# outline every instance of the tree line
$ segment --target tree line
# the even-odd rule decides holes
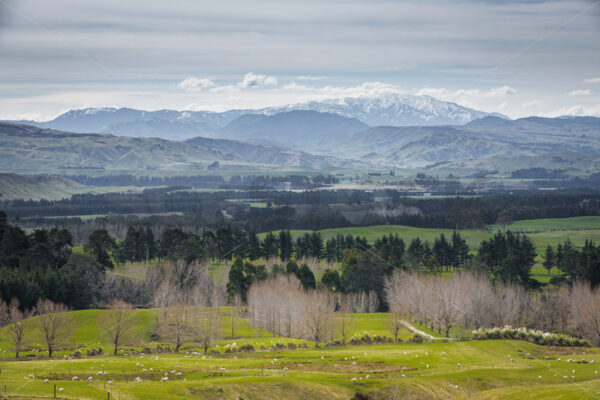
[[[264,232],[282,229],[300,229],[317,230],[331,228],[385,224],[394,224],[428,228],[473,229],[484,229],[497,222],[503,212],[509,213],[512,220],[571,217],[589,215],[600,215],[600,197],[596,191],[556,191],[551,194],[527,192],[512,195],[498,194],[487,194],[476,197],[412,198],[410,194],[391,190],[378,190],[373,193],[359,190],[313,191],[298,192],[260,191],[201,193],[185,191],[178,187],[145,190],[142,194],[126,194],[120,193],[75,195],[70,198],[56,201],[28,201],[20,200],[0,202],[0,209],[4,209],[9,217],[23,227],[57,227],[71,230],[75,243],[83,243],[93,230],[103,228],[122,240],[129,224],[151,229],[156,236],[170,226],[197,233],[209,228],[215,230],[227,225],[246,231]],[[249,206],[246,199],[257,199],[272,206],[262,208]],[[93,215],[108,215],[88,220],[73,218],[54,218],[60,216]]]

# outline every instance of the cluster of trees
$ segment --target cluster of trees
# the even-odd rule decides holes
[[[21,305],[17,299],[13,298],[9,304],[0,299],[0,327],[6,326],[9,335],[9,339],[13,346],[17,358],[19,358],[20,353],[25,350],[32,340],[30,332],[26,325],[26,320],[33,316],[38,316],[39,324],[39,330],[50,358],[57,349],[64,344],[68,336],[69,322],[68,308],[64,305],[59,303],[55,303],[47,299],[39,299],[34,307],[22,309]]]
[[[104,266],[92,255],[72,253],[72,243],[69,231],[56,229],[49,230],[39,229],[28,235],[20,228],[7,224],[5,213],[0,212],[0,299],[9,303],[13,298],[19,300],[22,309],[32,309],[40,298],[48,299],[57,303],[62,303],[72,308],[83,308],[89,305],[97,295],[98,290],[104,276]]]
[[[564,285],[557,287],[546,287],[541,290],[531,290],[513,283],[492,282],[487,276],[467,271],[456,272],[450,277],[420,274],[404,271],[395,271],[385,282],[385,292],[392,320],[410,319],[448,336],[451,329],[458,324],[468,328],[499,327],[507,325],[537,329],[548,332],[561,332],[584,338],[597,345],[600,344],[600,332],[597,328],[600,324],[600,290],[591,288],[588,283],[577,282],[572,285]]]
[[[294,276],[300,283],[304,289],[313,289],[317,286],[314,274],[306,262],[299,266],[297,262],[293,258],[286,263],[285,268],[278,264],[274,264],[269,273],[264,265],[260,265],[256,266],[248,260],[242,260],[241,257],[236,257],[233,262],[229,272],[227,287],[226,287],[229,302],[233,304],[239,302],[242,304],[247,304],[247,293],[253,283],[263,281],[269,277],[275,277],[279,275],[283,275]]]
[[[561,276],[554,280],[555,284],[562,281],[573,282],[581,280],[586,280],[594,287],[600,285],[600,246],[596,246],[593,242],[586,240],[585,245],[580,249],[575,248],[568,238],[564,243],[558,245],[556,251],[548,244],[545,253],[544,267],[550,272],[555,266],[561,272]]]
[[[491,239],[482,241],[479,248],[479,256],[487,268],[491,276],[504,282],[518,283],[524,286],[528,287],[537,285],[537,281],[533,280],[530,275],[531,269],[534,265],[537,254],[535,247],[532,241],[525,234],[514,233],[509,230],[505,232],[497,232]]]
[[[305,339],[313,341],[316,347],[330,337],[334,319],[335,303],[332,297],[325,291],[313,289],[304,289],[298,279],[292,275],[281,275],[256,283],[251,286],[248,293],[248,314],[254,326],[259,328],[262,336],[262,329],[285,336]]]

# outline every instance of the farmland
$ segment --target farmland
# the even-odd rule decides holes
[[[524,232],[532,239],[539,250],[549,244],[555,246],[568,238],[577,246],[582,246],[586,240],[600,241],[600,217],[574,217],[572,218],[560,218],[516,221],[505,228],[518,232]],[[406,242],[418,237],[422,240],[432,241],[441,234],[448,236],[452,234],[452,229],[424,228],[419,228],[397,225],[378,225],[374,226],[326,229],[317,231],[326,239],[333,237],[339,234],[345,235],[349,234],[364,237],[371,243],[380,236],[390,234],[397,235]],[[489,238],[493,232],[503,228],[494,225],[488,230],[460,230],[461,235],[465,238],[469,247],[476,247],[481,241]],[[312,231],[304,230],[291,230],[292,236],[295,238]]]
[[[359,392],[374,399],[449,398],[513,399],[529,398],[594,399],[600,389],[596,363],[600,356],[598,348],[564,348],[544,347],[525,342],[507,340],[390,344],[277,350],[272,349],[274,343],[304,343],[300,340],[274,337],[263,330],[263,337],[244,320],[235,340],[226,336],[228,308],[222,308],[223,338],[209,355],[203,355],[198,345],[189,342],[178,354],[156,353],[158,343],[150,342],[155,315],[153,310],[131,311],[136,324],[121,356],[63,357],[75,350],[101,346],[111,348],[98,324],[99,310],[71,312],[72,335],[70,349],[59,352],[59,357],[49,360],[37,352],[26,361],[9,360],[10,352],[8,343],[3,340],[0,383],[9,398],[52,397],[55,384],[60,398],[106,399],[109,392],[113,398],[134,399],[207,398],[237,399],[288,398],[321,398],[348,399]],[[355,315],[354,333],[366,331],[372,334],[390,334],[386,327],[386,313]],[[223,352],[235,342],[238,347],[247,342],[253,343],[257,351],[247,352]],[[412,336],[406,329],[401,336],[405,341]],[[33,330],[36,322],[34,318],[28,327]],[[146,354],[135,353],[145,348]]]

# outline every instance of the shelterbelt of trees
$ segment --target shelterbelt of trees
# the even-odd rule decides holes
[[[513,283],[532,289],[541,284],[530,277],[537,253],[531,240],[524,234],[500,231],[472,251],[457,230],[449,238],[442,234],[431,243],[415,238],[408,243],[393,235],[382,236],[372,243],[361,237],[339,235],[324,241],[319,233],[307,233],[294,240],[289,231],[268,234],[261,240],[255,233],[224,227],[216,231],[206,230],[200,235],[173,228],[165,229],[157,239],[149,228],[130,226],[123,241],[118,241],[103,229],[93,231],[83,247],[83,252],[73,252],[70,231],[63,229],[38,229],[27,235],[21,228],[8,224],[5,215],[0,213],[0,295],[7,303],[15,297],[24,308],[31,308],[41,297],[62,303],[72,308],[87,308],[111,300],[111,291],[131,289],[132,282],[125,280],[115,281],[115,276],[106,274],[117,262],[163,260],[177,265],[178,274],[183,276],[197,265],[216,260],[235,260],[229,274],[229,282],[226,289],[229,299],[240,296],[244,301],[251,283],[282,271],[295,274],[305,288],[325,287],[332,291],[375,293],[383,310],[387,307],[383,292],[385,278],[395,270],[405,270],[433,274],[446,271],[469,270],[485,273],[495,281]],[[588,241],[583,248],[577,249],[567,241],[555,250],[548,248],[544,265],[550,269],[557,267],[561,273],[552,283],[586,281],[594,287],[600,283],[600,247]],[[317,283],[309,265],[300,265],[294,260],[311,259],[328,261],[331,266]],[[143,297],[135,303],[142,304],[146,301]]]
[[[0,202],[0,209],[5,211],[10,220],[23,228],[56,227],[70,229],[75,244],[85,243],[92,231],[103,227],[118,239],[123,239],[130,225],[150,228],[156,236],[169,227],[178,227],[184,230],[199,233],[206,229],[216,230],[227,225],[246,231],[266,232],[283,229],[298,229],[317,230],[333,228],[392,224],[426,228],[481,229],[496,223],[503,212],[507,212],[513,220],[600,215],[600,192],[588,190],[556,191],[552,193],[522,192],[513,195],[501,194],[485,194],[478,196],[431,198],[424,197],[416,198],[407,193],[393,190],[378,190],[371,192],[360,190],[313,191],[299,192],[259,191],[202,193],[186,191],[175,188],[148,189],[139,194],[114,193],[98,195],[78,195],[58,201],[26,201],[20,200]],[[95,216],[90,220],[77,218],[76,216]],[[265,207],[252,207],[253,202],[259,203]]]

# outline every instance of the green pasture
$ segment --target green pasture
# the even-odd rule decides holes
[[[498,340],[444,343],[369,345],[227,354],[158,354],[86,357],[79,359],[37,359],[26,361],[0,361],[0,388],[6,387],[5,397],[12,398],[52,397],[56,384],[59,399],[107,399],[110,393],[111,399],[176,399],[181,398],[204,399],[349,399],[358,392],[375,399],[547,399],[596,399],[600,390],[596,361],[600,358],[599,349],[561,348],[546,348],[523,342]]]
[[[549,244],[555,246],[569,238],[577,246],[583,246],[586,240],[600,242],[600,217],[575,217],[573,218],[563,218],[517,221],[505,228],[517,232],[526,232],[534,242],[538,250],[544,248]],[[425,228],[418,228],[399,225],[377,225],[373,226],[338,228],[321,230],[317,231],[326,240],[339,234],[366,237],[367,241],[372,242],[381,236],[390,234],[397,235],[408,243],[416,237],[432,242],[443,233],[449,238],[453,231],[449,229]],[[471,248],[477,247],[481,241],[489,238],[495,230],[502,229],[498,226],[492,226],[491,231],[481,230],[459,230]],[[313,232],[308,230],[291,230],[292,237],[296,238],[306,233]],[[262,239],[267,233],[259,235]],[[274,231],[275,235],[280,231]]]

